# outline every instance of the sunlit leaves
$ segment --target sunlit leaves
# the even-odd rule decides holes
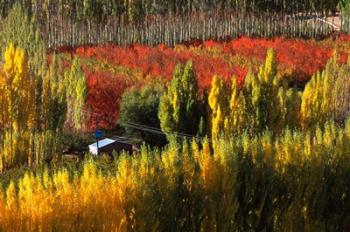
[[[269,131],[260,136],[250,137],[246,135],[232,137],[229,141],[220,137],[214,145],[206,138],[201,144],[194,141],[190,144],[186,141],[181,145],[174,141],[162,151],[153,151],[144,147],[132,157],[123,153],[115,162],[115,171],[103,174],[92,160],[86,160],[81,174],[71,173],[64,169],[50,173],[28,173],[18,180],[7,185],[0,194],[0,228],[6,231],[35,231],[39,228],[44,231],[61,230],[70,230],[127,231],[134,230],[161,231],[169,229],[177,230],[182,229],[191,230],[195,228],[205,231],[219,228],[224,230],[270,228],[277,230],[287,228],[293,229],[306,227],[311,229],[328,228],[342,229],[347,222],[344,216],[349,201],[347,193],[350,137],[348,135],[348,126],[341,128],[330,122],[323,129],[319,129],[315,135],[298,131],[287,130],[281,136],[273,137]],[[319,225],[319,221],[327,220],[321,216],[329,210],[328,204],[335,204],[336,208],[332,208],[332,223]],[[330,190],[328,182],[335,180],[334,189]]]

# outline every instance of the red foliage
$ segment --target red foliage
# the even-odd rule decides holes
[[[207,40],[209,41],[204,41],[203,44],[205,48],[218,47],[222,46],[221,45],[220,43],[212,40]]]
[[[143,76],[160,77],[170,80],[176,65],[180,63],[185,64],[188,60],[192,60],[198,81],[201,89],[209,89],[213,74],[219,75],[229,81],[233,75],[237,77],[238,84],[242,84],[248,68],[251,64],[255,65],[263,63],[268,48],[272,48],[276,52],[279,68],[282,74],[292,76],[295,81],[305,82],[316,72],[324,67],[328,60],[333,55],[333,41],[320,42],[295,39],[276,38],[271,40],[267,39],[252,39],[243,37],[239,39],[225,42],[216,42],[211,40],[204,42],[196,41],[187,44],[179,49],[168,47],[163,44],[154,47],[144,46],[136,44],[125,47],[107,45],[79,47],[73,50],[76,55],[87,58],[91,58],[111,64],[141,71]],[[101,127],[108,128],[116,124],[118,116],[120,99],[126,88],[132,85],[142,85],[142,83],[127,83],[128,77],[112,74],[107,70],[90,70],[84,67],[88,82],[89,93],[87,103],[92,112],[89,122],[89,128],[93,129],[95,125],[95,117],[99,117]],[[348,56],[344,49],[338,52],[340,62],[346,62]],[[335,41],[350,41],[349,36],[341,36]],[[72,51],[63,47],[63,51]]]
[[[88,57],[92,57],[118,65],[134,69],[141,69],[144,75],[161,76],[170,79],[176,64],[192,60],[196,71],[200,87],[205,88],[209,87],[211,77],[215,74],[220,75],[227,79],[234,75],[241,79],[244,78],[247,67],[238,67],[223,58],[225,54],[231,56],[236,55],[247,58],[248,60],[253,58],[261,62],[264,60],[267,48],[271,48],[275,50],[280,68],[290,75],[297,81],[303,82],[308,80],[314,73],[323,68],[333,53],[333,48],[314,41],[310,41],[295,39],[276,38],[271,40],[269,39],[253,39],[245,37],[239,39],[221,43],[210,40],[202,43],[204,49],[209,49],[213,47],[217,47],[222,49],[222,57],[213,57],[209,55],[195,55],[190,49],[180,52],[178,52],[173,49],[162,44],[156,47],[149,47],[136,44],[128,47],[121,47],[110,45],[91,47],[81,47],[76,49],[75,53],[81,56]],[[347,58],[347,54],[340,53],[342,63]],[[348,36],[342,36],[340,40],[347,40]],[[195,42],[194,47],[198,46],[198,41]]]
[[[350,40],[350,35],[346,34],[340,34],[337,39],[340,41],[342,41],[349,42]]]
[[[127,78],[119,76],[114,76],[107,72],[99,71],[94,71],[84,68],[84,71],[87,78],[88,92],[87,102],[87,106],[90,110],[90,116],[88,120],[87,127],[88,130],[92,130],[96,128],[96,119],[98,122],[98,127],[103,128],[110,128],[114,126],[117,122],[119,110],[119,105],[122,95],[127,87],[131,84],[126,82]]]
[[[192,60],[194,65],[200,88],[209,88],[212,76],[216,74],[228,79],[234,75],[241,79],[243,78],[246,72],[245,68],[233,67],[222,58],[215,58],[208,56],[203,56],[195,55],[190,52],[177,52],[172,49],[162,45],[153,48],[145,46],[137,45],[126,47],[120,47],[110,45],[106,46],[102,46],[86,48],[82,47],[76,49],[76,54],[85,57],[93,57],[104,61],[134,69],[141,69],[144,75],[161,76],[169,80],[172,76],[176,65],[180,63],[185,64],[188,60]]]
[[[194,55],[190,52],[182,52],[181,54],[163,45],[153,48],[139,45],[135,45],[127,47],[120,47],[109,45],[104,46],[90,47],[80,47],[75,50],[75,54],[84,57],[88,57],[134,69],[140,69],[144,75],[161,76],[169,80],[171,79],[175,66],[179,63],[185,63],[189,60],[193,61],[200,88],[209,88],[212,76],[216,74],[220,75],[227,79],[234,75],[238,76],[241,83],[246,73],[245,69],[230,66],[223,59]],[[110,128],[116,124],[118,116],[120,99],[125,89],[132,84],[125,82],[129,78],[121,76],[115,76],[107,71],[93,70],[83,67],[88,80],[88,95],[87,104],[91,111],[91,115],[88,124],[88,129],[94,129],[96,117],[98,116],[99,126],[105,128]]]
[[[323,68],[333,53],[333,49],[330,47],[325,47],[315,42],[306,41],[304,40],[294,39],[276,38],[272,40],[264,39],[252,39],[245,37],[243,37],[237,40],[234,40],[229,43],[223,44],[225,52],[236,54],[250,58],[254,58],[263,61],[265,57],[268,48],[272,48],[276,52],[278,63],[285,69],[291,70],[291,74],[296,81],[307,81],[314,73]]]

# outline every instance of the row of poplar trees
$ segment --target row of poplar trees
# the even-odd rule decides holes
[[[343,124],[350,112],[350,83],[348,76],[350,69],[350,64],[339,64],[337,54],[330,59],[324,70],[316,73],[302,90],[294,86],[278,74],[278,67],[274,51],[270,48],[267,52],[265,63],[256,71],[249,70],[243,82],[238,84],[234,76],[231,83],[218,76],[213,77],[209,93],[199,93],[192,62],[188,62],[184,69],[180,64],[176,69],[172,80],[168,88],[160,99],[158,115],[162,131],[169,137],[210,136],[214,141],[223,136],[227,138],[244,133],[253,136],[267,130],[277,135],[281,133],[286,129],[301,129],[305,131],[312,131],[318,126],[323,126],[327,121],[332,120],[339,124]]]
[[[77,131],[81,131],[84,124],[86,90],[86,80],[78,60],[74,59],[70,68],[64,70],[58,59],[53,55],[48,63],[45,46],[34,23],[20,7],[16,7],[3,22],[4,32],[0,35],[1,41],[0,49],[3,55],[0,67],[0,142],[0,172],[20,164],[39,164],[52,158],[60,148],[62,132],[66,129]]]
[[[281,0],[276,0],[272,1],[268,0],[209,0],[205,1],[191,0],[181,0],[176,1],[172,0],[100,0],[59,0],[55,1],[51,0],[0,0],[0,11],[2,16],[6,16],[9,11],[14,4],[19,3],[27,10],[29,14],[34,15],[38,18],[42,19],[54,16],[62,16],[62,18],[67,18],[77,20],[89,20],[97,22],[106,21],[110,16],[124,17],[131,22],[141,22],[144,17],[149,15],[182,14],[205,12],[213,10],[234,10],[240,12],[246,11],[263,12],[276,12],[295,13],[316,11],[323,12],[328,12],[335,11],[339,2],[345,1],[329,0],[295,0],[291,1]]]
[[[0,190],[0,231],[171,231],[304,231],[348,231],[350,224],[349,204],[350,166],[350,120],[345,126],[339,127],[333,123],[326,123],[324,130],[319,128],[313,133],[287,130],[276,138],[267,131],[261,135],[251,137],[246,134],[232,137],[228,140],[222,139],[212,145],[207,139],[200,143],[194,142],[172,143],[162,150],[148,150],[144,147],[139,154],[132,156],[125,154],[119,156],[106,173],[91,161],[86,162],[82,172],[63,169],[57,171],[47,170],[42,173],[27,173],[17,181],[13,181]]]

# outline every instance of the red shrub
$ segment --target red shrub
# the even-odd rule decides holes
[[[234,67],[226,62],[223,58],[215,58],[208,56],[201,56],[195,55],[190,52],[183,52],[179,53],[170,48],[168,48],[162,45],[155,48],[138,45],[127,47],[118,47],[108,45],[110,46],[101,46],[90,48],[77,48],[75,52],[80,56],[87,57],[93,57],[103,61],[110,62],[116,65],[119,65],[134,69],[141,69],[144,75],[162,76],[169,80],[172,76],[176,65],[180,63],[185,64],[188,60],[192,60],[195,68],[200,87],[205,88],[209,87],[211,79],[214,74],[220,75],[226,78],[231,78],[234,74],[242,79],[245,73],[244,70],[237,67]]]
[[[93,71],[86,69],[84,69],[87,80],[88,89],[87,106],[90,110],[91,114],[88,120],[88,124],[87,126],[88,130],[95,129],[96,127],[96,119],[98,122],[98,127],[105,128],[110,128],[114,126],[117,122],[119,110],[119,105],[121,97],[124,92],[129,85],[131,84],[126,82],[127,78],[119,76],[114,76],[109,73],[101,71]]]
[[[272,48],[276,53],[279,66],[279,70],[282,75],[290,75],[294,80],[303,82],[309,79],[314,73],[323,68],[333,53],[334,41],[319,42],[296,39],[277,38],[273,39],[252,39],[244,37],[239,39],[221,43],[210,40],[205,42],[195,41],[176,48],[167,47],[163,43],[155,47],[144,46],[137,44],[125,47],[121,47],[113,45],[102,45],[91,47],[78,47],[73,51],[76,55],[87,58],[92,58],[113,65],[141,71],[143,77],[150,76],[150,80],[155,77],[162,77],[170,81],[176,65],[180,63],[184,64],[189,60],[193,61],[197,78],[201,89],[209,89],[213,74],[219,75],[229,81],[232,76],[236,76],[238,84],[242,84],[249,66],[254,65],[254,69],[264,61],[267,49]],[[94,71],[84,67],[88,82],[89,93],[87,103],[92,113],[89,120],[89,128],[93,128],[95,124],[95,118],[98,117],[100,122],[99,126],[108,128],[116,124],[118,116],[120,99],[126,88],[132,85],[142,85],[146,82],[131,83],[127,81],[131,78],[126,76],[113,74],[109,69]],[[335,41],[341,43],[339,62],[346,62],[348,56],[346,52],[350,49],[346,41],[350,41],[349,36],[341,36]],[[71,51],[63,47],[62,51]]]

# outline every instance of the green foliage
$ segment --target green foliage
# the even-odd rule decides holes
[[[348,0],[294,0],[289,5],[283,0],[276,0],[272,1],[266,0],[209,0],[205,1],[191,0],[180,2],[169,0],[117,0],[59,0],[55,1],[49,0],[34,1],[14,0],[10,1],[6,0],[0,0],[0,11],[4,17],[14,4],[20,4],[30,13],[41,14],[50,12],[52,13],[56,10],[62,11],[62,6],[66,7],[69,14],[65,13],[67,17],[73,17],[77,15],[81,18],[91,18],[92,16],[98,19],[104,18],[111,15],[127,15],[129,19],[138,20],[137,23],[146,14],[163,14],[167,13],[178,14],[183,14],[197,11],[206,11],[218,9],[221,10],[230,10],[239,8],[243,11],[250,11],[259,12],[268,10],[278,12],[290,12],[297,11],[302,9],[306,11],[322,10],[327,11],[335,10],[337,5],[342,6],[346,4]],[[45,12],[36,12],[38,7],[42,4],[46,5]]]
[[[1,101],[0,108],[2,113],[0,117],[0,123],[4,130],[0,132],[2,140],[0,151],[0,173],[8,168],[22,164],[35,165],[50,161],[52,157],[62,150],[61,138],[64,124],[71,124],[76,131],[81,131],[85,124],[85,100],[87,96],[86,80],[78,61],[74,61],[71,69],[63,79],[63,70],[61,64],[53,55],[50,67],[48,67],[46,49],[37,24],[26,13],[22,6],[15,4],[14,8],[10,11],[6,18],[1,19],[0,49],[4,54],[0,75]]]
[[[38,23],[28,15],[27,6],[29,5],[23,5],[13,2],[9,5],[2,3],[8,6],[11,5],[8,9],[9,11],[5,18],[0,19],[0,41],[0,51],[2,55],[5,51],[6,47],[11,43],[16,47],[23,49],[27,59],[28,71],[32,79],[35,80],[35,87],[31,94],[35,96],[35,121],[34,123],[36,128],[40,128],[41,106],[42,87],[43,78],[46,74],[47,65],[46,48],[45,42],[42,36]]]
[[[344,14],[349,14],[350,12],[350,1],[348,0],[339,0],[338,3],[338,9]]]
[[[42,96],[42,119],[44,122],[43,130],[50,130],[55,132],[59,132],[62,130],[66,117],[67,106],[66,97],[66,90],[65,83],[61,80],[63,79],[62,72],[61,61],[54,55],[53,55],[51,64],[45,77],[43,81]]]
[[[45,43],[43,39],[37,23],[34,19],[32,19],[27,15],[27,11],[19,4],[15,4],[13,8],[10,11],[6,18],[0,20],[0,50],[1,54],[3,54],[8,44],[11,43],[25,50],[26,54],[30,59],[28,64],[31,71],[37,77],[44,74],[46,62],[46,50]]]
[[[163,84],[159,83],[155,83],[146,86],[140,89],[133,88],[127,91],[123,94],[122,99],[120,104],[119,123],[125,130],[126,133],[137,142],[145,142],[152,145],[160,145],[164,144],[164,136],[153,132],[149,132],[131,127],[128,123],[141,125],[147,127],[160,128],[160,122],[157,116],[158,112],[159,104],[161,95],[164,93],[164,88]]]
[[[86,78],[81,66],[78,57],[74,57],[70,70],[66,71],[64,76],[67,106],[66,125],[67,129],[72,129],[76,131],[82,131],[84,128],[86,119],[87,111],[85,107],[85,103],[87,96],[87,89]]]
[[[160,100],[158,116],[160,121],[160,125],[163,132],[167,134],[168,138],[175,133],[184,133],[192,135],[196,135],[198,132],[198,128],[202,114],[201,110],[202,108],[202,103],[198,95],[198,89],[197,82],[191,61],[189,61],[184,68],[180,65],[176,67],[173,78],[167,90],[162,96]]]

